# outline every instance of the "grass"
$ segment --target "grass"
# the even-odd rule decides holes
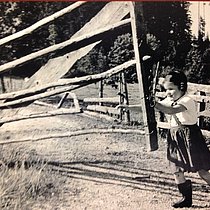
[[[37,209],[37,204],[49,202],[53,199],[57,200],[60,195],[62,198],[62,188],[63,180],[59,180],[59,178],[54,172],[54,174],[50,171],[48,163],[44,162],[43,160],[39,159],[34,151],[26,152],[22,147],[16,148],[11,148],[5,147],[4,150],[0,148],[0,209],[4,210],[9,209],[33,209],[34,205]],[[89,97],[98,97],[98,86],[94,84],[87,87],[85,91],[78,90],[80,94],[77,95],[80,100],[85,99],[88,89]],[[116,96],[118,92],[118,89],[111,88],[110,86],[106,86],[105,90],[104,97]],[[132,86],[132,93],[136,92],[135,88]],[[47,209],[42,207],[41,209]],[[137,97],[133,97],[136,99]]]
[[[4,210],[9,209],[19,210],[20,209],[30,209],[40,201],[42,200],[46,201],[50,201],[53,197],[59,194],[60,184],[56,176],[52,176],[51,171],[48,170],[47,164],[42,161],[38,159],[34,160],[33,154],[27,154],[19,148],[14,150],[8,151],[1,151],[2,160],[0,166],[0,209]]]

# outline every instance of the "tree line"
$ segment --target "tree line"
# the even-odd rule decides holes
[[[205,20],[200,17],[199,37],[193,37],[191,30],[191,16],[189,12],[189,2],[174,2],[143,2],[143,15],[146,28],[146,41],[140,47],[141,56],[150,55],[153,59],[154,63],[160,62],[161,75],[170,69],[176,68],[181,69],[187,73],[190,82],[210,84],[210,45],[209,38],[205,36]],[[69,14],[67,14],[42,27],[31,34],[0,47],[1,52],[0,65],[28,54],[58,43],[67,40],[96,14],[107,2],[90,2],[83,5]],[[131,32],[128,28],[127,32],[122,30],[122,35],[114,34],[108,37],[104,37],[103,41],[81,59],[77,61],[70,71],[64,77],[73,77],[102,72],[108,69],[134,58]],[[0,20],[0,39],[21,30],[71,4],[71,2],[0,2],[0,9],[1,13]],[[42,57],[11,70],[8,74],[24,77],[29,77],[33,74],[52,57],[57,55],[50,54]],[[126,72],[126,77],[129,82],[135,82],[137,78],[134,68]]]

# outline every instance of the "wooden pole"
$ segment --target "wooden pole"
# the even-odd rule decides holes
[[[4,82],[4,76],[2,76],[4,75],[0,76],[1,86],[1,90],[3,94],[4,92],[5,94],[6,90]]]
[[[107,71],[99,74],[94,75],[90,75],[82,77],[70,79],[59,82],[53,83],[54,85],[57,84],[64,86],[64,87],[57,88],[46,92],[43,92],[43,87],[41,89],[37,89],[36,88],[34,92],[24,92],[18,91],[18,94],[11,93],[11,94],[5,94],[3,95],[11,98],[12,94],[14,99],[9,99],[12,100],[7,102],[7,99],[4,103],[0,103],[0,109],[5,108],[10,108],[11,106],[20,105],[18,106],[23,105],[29,102],[32,102],[39,99],[48,97],[53,95],[60,94],[65,92],[74,90],[81,87],[88,85],[92,83],[97,82],[102,79],[105,79],[122,71],[126,69],[130,66],[135,64],[136,62],[135,60],[131,60],[126,62]],[[49,84],[47,89],[50,87],[54,87]],[[45,88],[44,89],[46,90],[46,86],[44,86]]]
[[[72,38],[68,40],[55,45],[50,46],[41,50],[32,53],[10,62],[4,64],[0,66],[0,73],[3,73],[9,71],[10,69],[15,67],[21,64],[23,64],[27,62],[42,56],[53,52],[57,52],[65,49],[68,48],[68,52],[74,51],[100,40],[101,39],[108,33],[109,33],[117,28],[128,25],[130,23],[130,19],[129,18],[118,22],[111,25],[106,26],[97,30],[91,31],[91,32],[81,36],[74,38]]]
[[[198,105],[197,110],[198,108],[198,112],[201,112],[205,110],[205,102],[203,101],[204,102],[199,102]],[[198,119],[198,126],[202,127],[203,125],[204,119],[203,121],[203,116],[199,116]],[[199,95],[204,96],[206,96],[205,92],[201,91],[199,91]]]
[[[11,41],[19,38],[31,33],[38,28],[50,22],[55,20],[57,18],[66,14],[66,13],[70,13],[73,10],[77,8],[83,4],[87,2],[83,1],[79,1],[81,2],[77,2],[55,13],[54,14],[42,19],[29,27],[18,32],[9,36],[5,37],[1,39],[0,40],[0,45],[6,44],[7,43]]]
[[[40,136],[36,136],[35,138],[30,136],[25,139],[5,140],[0,140],[0,145],[12,144],[13,143],[31,142],[53,139],[57,139],[67,137],[70,141],[70,137],[83,135],[94,134],[98,134],[107,133],[114,134],[112,133],[130,134],[134,134],[143,135],[144,133],[144,131],[137,129],[129,129],[111,128],[94,128],[92,129],[78,130],[70,132],[60,133],[49,134]]]
[[[123,88],[124,92],[123,90],[124,98],[124,104],[129,105],[129,101],[128,94],[127,85],[125,77],[125,73],[123,71],[122,73],[122,82]],[[130,113],[128,109],[125,113],[125,122],[128,123],[130,122]]]
[[[120,73],[119,76],[119,88],[118,86],[119,90],[119,104],[123,104],[124,102],[123,90],[122,83],[122,73]],[[120,109],[120,120],[124,119],[123,118],[123,111],[124,110]]]
[[[25,89],[20,91],[16,91],[11,93],[8,93],[0,94],[0,100],[7,99],[5,100],[11,99],[9,100],[14,100],[18,98],[22,98],[31,95],[39,94],[39,93],[47,91],[47,90],[53,88],[51,89],[57,88],[63,86],[76,85],[81,84],[85,82],[89,82],[92,81],[92,83],[101,80],[111,77],[113,75],[117,74],[131,66],[135,64],[137,62],[134,60],[130,60],[113,68],[101,73],[93,75],[91,75],[80,77],[65,79],[60,79],[59,81],[50,83],[48,84],[41,85],[37,87],[33,87],[29,89]]]
[[[68,97],[69,93],[68,92],[64,94],[59,102],[57,106],[57,109],[61,108],[63,104],[67,97]]]
[[[99,98],[103,98],[103,80],[100,80],[99,83]],[[99,102],[99,105],[103,105],[103,103],[101,102]]]
[[[145,128],[145,136],[147,144],[147,147],[148,151],[153,151],[157,149],[158,149],[157,132],[154,108],[151,107],[150,104],[149,98],[150,94],[145,70],[141,64],[141,62],[139,50],[140,43],[145,41],[146,39],[145,32],[146,30],[143,19],[143,3],[141,2],[130,2],[131,7],[130,8],[131,24],[134,49],[136,62],[136,67],[138,79],[140,95],[142,107],[143,120]]]

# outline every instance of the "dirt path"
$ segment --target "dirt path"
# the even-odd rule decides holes
[[[160,149],[154,152],[146,152],[144,135],[113,133],[105,134],[90,134],[71,137],[56,138],[52,138],[42,141],[13,144],[15,147],[34,152],[37,156],[50,162],[49,164],[65,183],[61,194],[52,201],[39,203],[35,209],[58,210],[135,210],[160,210],[168,210],[172,209],[170,206],[172,201],[177,199],[179,195],[174,184],[173,176],[169,172],[168,166],[165,159],[165,142],[160,140]],[[1,140],[16,140],[34,138],[38,138],[44,135],[49,135],[93,128],[118,128],[123,126],[118,124],[87,117],[82,114],[72,115],[20,121],[6,124],[1,127]],[[210,201],[210,188],[206,193],[202,181],[195,175],[190,175],[194,186],[194,205],[191,209],[210,209],[209,199]],[[24,115],[32,110],[41,111],[47,108],[30,106],[24,110]],[[9,151],[10,145],[2,146]]]

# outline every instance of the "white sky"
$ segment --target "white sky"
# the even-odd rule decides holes
[[[191,5],[190,8],[190,12],[192,19],[193,23],[192,24],[192,33],[197,36],[198,34],[198,20],[199,14],[200,12],[200,16],[201,16],[205,19],[206,25],[205,30],[206,28],[206,34],[208,33],[209,37],[210,35],[210,1],[193,1],[195,2],[190,1]]]

